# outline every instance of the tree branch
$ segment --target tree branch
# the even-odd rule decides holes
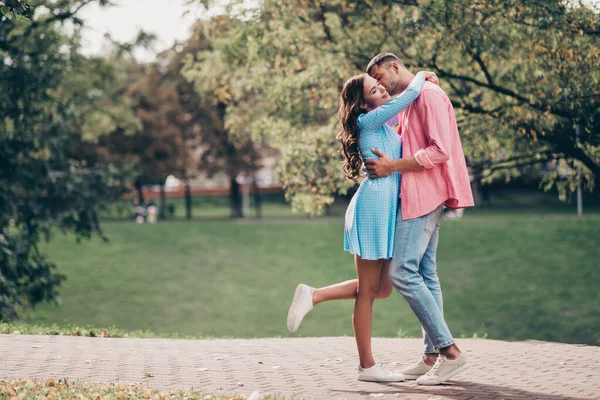
[[[473,164],[470,166],[474,169],[488,169],[493,168],[497,169],[504,165],[504,168],[512,168],[512,165],[506,165],[504,164],[514,163],[520,164],[521,163],[534,161],[539,162],[546,160],[550,156],[558,154],[557,152],[547,148],[538,152],[530,153],[522,155],[518,155],[501,160],[495,161],[494,162],[486,161],[477,164]]]
[[[600,181],[600,161],[593,158],[582,148],[577,145],[572,135],[565,135],[563,131],[564,126],[559,125],[555,127],[554,134],[548,134],[540,137],[540,139],[554,146],[554,153],[561,153],[568,157],[571,157],[581,162],[594,174],[596,181]],[[525,122],[522,122],[517,125],[533,132],[537,130],[530,124]]]
[[[490,167],[486,168],[485,172],[482,175],[482,177],[486,177],[491,175],[494,172],[502,170],[525,167],[535,165],[553,159],[559,159],[559,156],[556,155],[552,157],[547,157],[543,159],[534,159],[520,162],[515,164],[509,165],[494,165]]]
[[[479,54],[474,51],[469,47],[467,47],[467,50],[475,62],[477,63],[484,74],[488,83],[488,85],[492,86],[496,86],[492,77],[484,62],[481,58]]]
[[[477,86],[485,88],[508,96],[514,99],[530,106],[540,111],[549,111],[554,115],[566,118],[574,118],[575,116],[574,112],[569,112],[550,106],[549,110],[547,105],[545,105],[533,102],[509,89],[493,84],[482,82],[472,77],[459,75],[453,73],[442,69],[433,63],[433,67],[438,71],[440,77],[446,77],[451,79],[455,79],[471,83]]]
[[[322,4],[317,14],[317,18],[319,22],[321,22],[322,27],[326,37],[329,42],[333,43],[334,41],[331,31],[327,24],[325,20],[325,15],[326,9],[324,4]],[[313,1],[313,6],[316,7],[316,3],[315,5]]]
[[[25,37],[31,34],[31,32],[39,27],[46,26],[58,21],[64,21],[72,18],[84,7],[97,0],[85,0],[80,4],[73,10],[66,11],[55,14],[47,18],[40,21],[33,21],[27,28],[22,35],[18,35],[24,37]]]

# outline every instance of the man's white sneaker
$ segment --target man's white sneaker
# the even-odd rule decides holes
[[[359,371],[358,378],[359,381],[380,382],[397,382],[402,381],[405,379],[403,374],[387,370],[382,364],[376,364],[369,368],[362,368],[359,364],[358,371]]]
[[[287,327],[290,332],[296,332],[305,316],[313,309],[312,296],[315,290],[316,289],[303,284],[299,284],[295,291],[294,297],[289,309],[287,319]]]
[[[445,356],[441,355],[437,358],[436,362],[429,372],[417,379],[416,382],[419,385],[431,386],[440,384],[452,378],[469,367],[467,359],[463,352],[462,352],[456,360],[448,360]]]
[[[427,365],[422,359],[416,363],[408,367],[404,368],[401,372],[405,377],[405,379],[410,380],[415,380],[424,375],[431,370],[432,367]]]

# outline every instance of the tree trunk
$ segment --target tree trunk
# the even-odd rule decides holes
[[[186,219],[191,220],[192,218],[192,205],[191,190],[188,177],[185,180],[185,199],[186,215]]]
[[[489,185],[480,185],[480,190],[482,205],[483,207],[490,208],[492,207],[491,186]]]
[[[240,190],[240,186],[237,181],[235,176],[230,178],[230,194],[231,214],[231,218],[243,218],[242,206],[242,202]]]
[[[160,184],[160,196],[159,215],[159,219],[164,221],[167,217],[166,212],[166,197],[164,184]]]
[[[145,201],[143,193],[143,187],[142,182],[136,179],[136,180],[134,183],[135,188],[136,188],[138,196],[138,203],[140,206],[144,206],[145,205]]]
[[[254,203],[256,214],[256,218],[260,219],[261,217],[262,219],[262,208],[260,191],[256,180],[256,177],[253,177],[252,182],[253,195]]]

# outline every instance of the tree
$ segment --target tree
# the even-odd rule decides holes
[[[140,66],[140,75],[130,84],[127,94],[138,117],[142,122],[142,130],[132,138],[135,153],[138,157],[138,167],[148,179],[148,183],[160,184],[160,195],[159,218],[166,219],[165,181],[167,177],[175,171],[179,170],[179,154],[182,149],[180,133],[177,125],[172,122],[179,114],[178,96],[175,87],[163,85],[161,81],[161,72],[156,64],[148,67]]]
[[[443,10],[435,3],[422,12],[423,23],[432,28],[439,37],[434,51],[426,52],[426,46],[421,46],[417,60],[418,64],[433,68],[449,82],[456,105],[462,111],[465,121],[463,130],[470,138],[472,165],[483,168],[483,176],[488,180],[518,176],[524,167],[552,161],[556,167],[551,174],[546,175],[546,189],[557,184],[563,199],[568,188],[573,189],[577,178],[575,174],[561,175],[561,166],[584,165],[584,176],[589,188],[593,189],[600,179],[600,160],[598,151],[600,143],[600,94],[597,83],[600,78],[600,71],[593,65],[599,65],[600,16],[582,4],[570,6],[562,1],[491,1],[480,3],[449,1]],[[581,144],[577,143],[575,124],[581,125]],[[448,50],[438,50],[451,44],[456,54]],[[443,22],[447,27],[442,30],[436,25]],[[455,22],[462,19],[461,25]]]
[[[335,139],[330,140],[321,149],[315,149],[314,140],[329,129],[322,124],[331,124],[330,112],[323,112],[305,103],[303,95],[294,99],[279,83],[277,75],[269,76],[269,72],[274,72],[261,57],[271,58],[269,43],[260,43],[260,28],[258,20],[251,20],[246,23],[228,16],[214,18],[200,26],[204,35],[211,40],[212,46],[187,59],[183,72],[185,77],[191,81],[201,97],[214,104],[224,122],[219,139],[231,143],[223,146],[227,160],[233,146],[263,146],[278,149],[283,160],[277,173],[293,205],[309,212],[322,207],[331,199],[328,187],[324,196],[305,180],[324,182],[334,181],[342,184],[341,175],[332,167],[331,156],[338,158],[330,146]],[[298,88],[305,83],[303,79],[295,76],[287,83]],[[281,71],[285,65],[278,65],[276,60],[277,72]],[[303,121],[309,121],[310,127],[303,126]],[[232,188],[236,185],[232,172]],[[332,93],[331,89],[326,96],[327,101]],[[295,74],[296,70],[290,69],[289,74]],[[326,65],[328,60],[322,60],[322,65]],[[313,88],[318,85],[314,81]],[[319,100],[314,95],[313,100]]]
[[[195,78],[188,76],[188,66],[204,54],[213,50],[212,38],[209,31],[212,22],[203,23],[197,25],[192,36],[186,43],[181,52],[177,53],[172,62],[172,71],[176,71],[179,80],[178,86],[184,99],[189,98],[196,100],[186,103],[194,106],[197,101],[195,115],[201,127],[199,145],[203,150],[198,168],[207,172],[210,177],[219,171],[223,171],[229,176],[230,184],[231,218],[238,218],[243,216],[241,191],[237,178],[240,174],[252,176],[259,166],[260,159],[259,150],[260,146],[247,136],[231,134],[231,127],[226,126],[227,103],[209,91],[195,90]],[[184,75],[188,79],[182,79]]]
[[[233,144],[224,132],[223,119],[218,108],[201,98],[190,83],[181,74],[184,58],[210,47],[210,42],[200,33],[196,33],[184,43],[177,43],[170,49],[160,54],[154,63],[147,65],[138,63],[131,53],[138,45],[149,46],[152,42],[148,35],[140,33],[137,40],[132,44],[114,42],[110,62],[127,71],[127,79],[117,81],[116,97],[112,96],[109,104],[121,102],[124,109],[133,108],[136,117],[140,122],[140,129],[133,134],[128,134],[126,119],[119,124],[113,124],[114,130],[108,135],[98,136],[97,143],[88,142],[83,145],[91,152],[85,156],[103,163],[131,164],[140,172],[135,182],[140,204],[144,202],[142,189],[144,185],[161,184],[161,215],[165,215],[164,183],[167,176],[172,174],[184,180],[186,193],[186,218],[191,218],[191,201],[190,178],[198,169],[207,172],[209,176],[220,171],[225,171],[232,177],[232,217],[241,217],[241,196],[235,179],[240,172],[253,170],[257,164],[256,153],[252,144]],[[196,149],[202,149],[200,160],[196,160]]]
[[[179,157],[178,175],[184,180],[186,219],[192,219],[192,201],[190,180],[195,171],[202,166],[194,164],[194,152],[201,144],[202,124],[206,125],[205,114],[199,97],[188,82],[181,75],[182,56],[189,51],[189,43],[182,49],[178,43],[171,49],[159,56],[167,62],[167,66],[163,72],[162,79],[172,87],[177,96],[178,114],[171,121],[177,125],[182,147]]]
[[[77,36],[68,36],[60,28],[60,22],[71,21],[77,26],[76,12],[90,1],[63,1],[59,2],[35,2],[45,6],[22,13],[31,17],[31,21],[14,18],[3,7],[0,19],[0,79],[0,294],[0,319],[14,318],[21,308],[56,299],[58,286],[64,277],[56,272],[55,265],[40,252],[38,244],[58,230],[64,233],[72,232],[79,238],[89,238],[93,233],[103,237],[97,213],[107,202],[123,193],[121,172],[111,167],[91,166],[68,157],[69,136],[79,123],[72,113],[78,101],[63,86],[74,67],[78,52]],[[8,2],[5,3],[19,14],[22,1]]]
[[[600,15],[584,5],[557,1],[494,0],[394,1],[294,0],[287,2],[265,0],[255,9],[244,8],[231,1],[230,16],[213,20],[210,31],[214,38],[214,51],[203,53],[197,62],[190,64],[187,74],[201,93],[211,93],[227,105],[226,126],[236,135],[243,134],[281,150],[280,178],[294,204],[316,210],[331,202],[333,194],[348,187],[338,170],[335,140],[337,96],[344,80],[364,69],[371,57],[380,52],[389,51],[398,55],[411,70],[431,69],[437,72],[456,109],[469,164],[487,181],[514,178],[531,165],[554,163],[558,168],[546,176],[546,188],[558,185],[562,196],[576,183],[573,166],[583,166],[585,182],[591,190],[600,180],[600,113],[598,84],[600,59]],[[581,126],[580,145],[575,134],[574,124]]]

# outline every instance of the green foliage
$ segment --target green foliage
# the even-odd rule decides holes
[[[237,0],[229,2],[231,15],[215,18],[203,28],[214,43],[213,49],[188,60],[185,76],[193,82],[198,92],[226,105],[226,125],[234,138],[247,137],[278,149],[282,154],[280,179],[294,204],[303,204],[316,213],[337,192],[349,186],[340,171],[335,141],[337,97],[344,80],[364,69],[371,57],[380,52],[389,51],[398,55],[411,70],[429,69],[437,72],[455,107],[468,160],[476,177],[486,183],[528,175],[544,175],[555,161],[570,167],[560,173],[546,175],[547,189],[557,184],[564,193],[573,188],[576,179],[575,168],[582,167],[585,184],[592,190],[600,178],[600,95],[598,81],[600,77],[600,14],[581,4],[568,5],[561,1],[496,0],[390,1],[297,0],[284,2],[264,0],[254,9],[242,8]],[[575,123],[581,126],[580,144],[576,144]]]
[[[24,19],[31,20],[33,16],[33,9],[26,1],[20,0],[2,0],[0,3],[0,14],[7,18],[13,18],[16,20],[20,21]]]
[[[71,86],[82,58],[77,54],[78,45],[76,36],[67,36],[57,27],[57,23],[73,18],[77,9],[87,2],[49,2],[46,13],[35,14],[31,23],[24,30],[17,20],[1,17],[0,34],[0,102],[0,319],[14,318],[21,308],[56,299],[58,286],[65,276],[55,272],[55,265],[40,252],[38,244],[45,239],[49,239],[53,231],[71,232],[80,238],[88,238],[94,233],[102,235],[97,212],[112,199],[121,195],[124,190],[124,175],[112,166],[104,167],[79,162],[68,155],[71,136],[80,129],[83,119],[78,117],[79,105],[82,101],[81,93],[92,91],[90,86],[79,91]]]

